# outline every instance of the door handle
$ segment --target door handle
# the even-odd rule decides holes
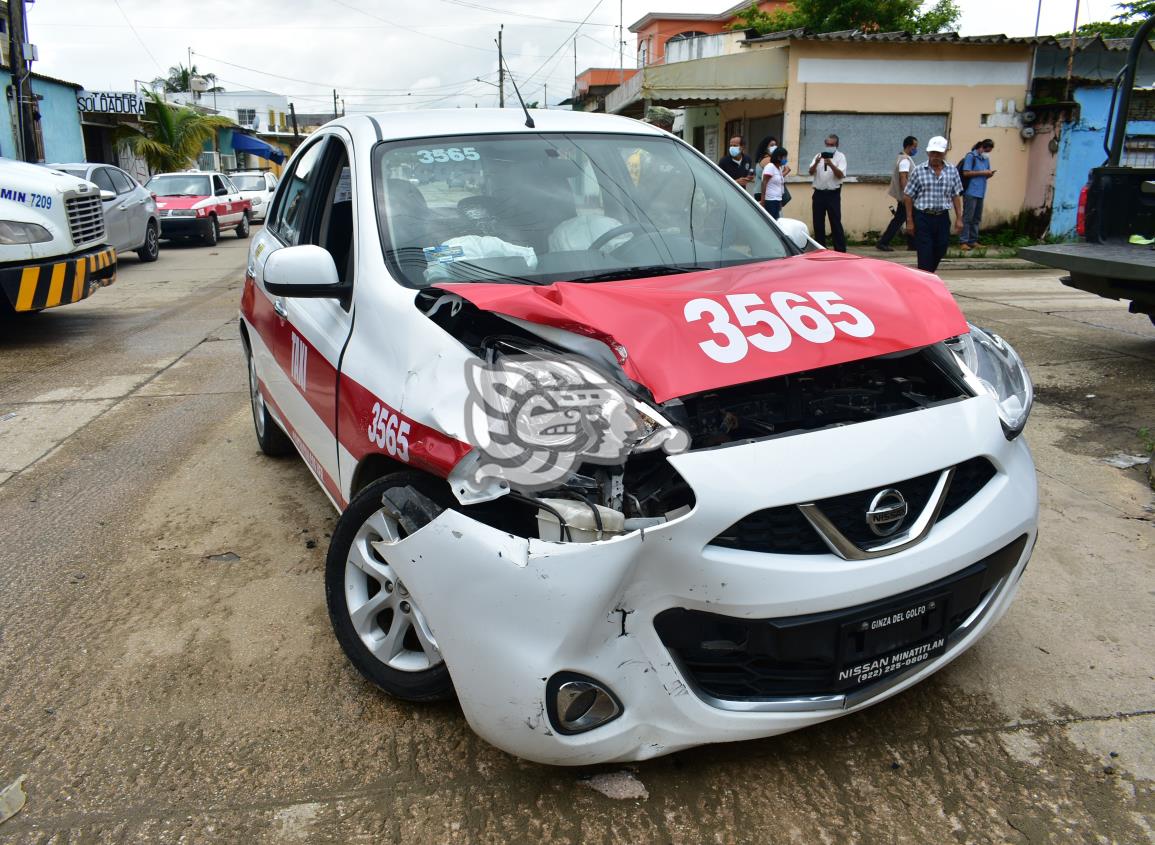
[[[281,317],[287,319],[288,315],[283,300],[279,297],[274,300],[273,307],[274,311]]]

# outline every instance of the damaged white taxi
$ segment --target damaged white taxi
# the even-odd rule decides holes
[[[325,587],[334,634],[351,662],[368,680],[394,696],[417,702],[455,696],[476,733],[513,755],[554,765],[639,760],[700,744],[772,736],[860,710],[918,683],[975,644],[1008,609],[1036,540],[1036,472],[1021,434],[1032,406],[1032,385],[1018,354],[998,336],[968,324],[940,279],[892,264],[817,249],[797,221],[774,221],[714,165],[673,135],[623,117],[506,109],[360,115],[333,122],[308,138],[290,162],[248,260],[240,322],[258,445],[269,455],[299,453],[341,515],[328,552]]]

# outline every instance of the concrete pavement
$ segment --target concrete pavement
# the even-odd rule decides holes
[[[1150,644],[1155,640],[1155,525],[1142,471],[1112,469],[1101,458],[1138,448],[1137,428],[1155,425],[1155,328],[1120,305],[1064,288],[1050,272],[946,274],[948,283],[971,319],[1005,334],[1030,365],[1040,396],[1026,435],[1039,462],[1041,538],[1014,607],[981,644],[926,684],[863,713],[778,739],[697,749],[635,766],[564,770],[527,764],[497,751],[472,734],[455,705],[415,706],[392,701],[368,686],[345,662],[328,628],[320,570],[335,513],[299,460],[266,460],[254,448],[235,320],[246,243],[226,237],[217,247],[169,248],[153,266],[125,259],[118,284],[77,305],[0,327],[0,421],[0,471],[0,788],[25,773],[29,805],[0,828],[0,843],[760,842],[1155,842],[1155,695]],[[601,780],[624,769],[616,789]]]

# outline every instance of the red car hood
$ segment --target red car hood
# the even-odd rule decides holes
[[[589,284],[560,282],[545,286],[480,283],[437,284],[482,309],[600,339],[609,345],[629,377],[649,388],[658,402],[698,392],[921,347],[968,332],[966,321],[944,284],[934,276],[886,262],[826,251],[756,264],[670,276]]]
[[[186,209],[193,208],[213,198],[208,196],[157,196],[157,206],[161,209]]]

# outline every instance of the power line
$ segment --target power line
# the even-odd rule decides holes
[[[454,41],[425,33],[417,29],[388,20],[376,14],[357,7],[341,0],[331,0],[332,2],[372,18],[400,29],[408,31],[412,33],[467,49],[475,50],[483,52],[489,52],[488,48],[481,48],[476,46]]]
[[[281,75],[251,67],[238,64],[193,51],[194,54],[211,61],[264,76],[326,88],[336,87],[356,92],[379,93],[404,93],[412,89],[397,88],[387,89],[365,88],[345,88],[345,86],[333,83],[308,80]],[[475,77],[469,79],[434,87],[450,87],[472,81]]]
[[[573,38],[577,36],[578,32],[581,28],[601,5],[604,0],[598,0],[582,22],[580,22],[570,35],[565,39],[535,72],[525,79],[526,83],[533,79],[563,48],[569,45]]]
[[[544,21],[558,22],[568,24],[586,23],[574,20],[557,18],[537,15],[496,8],[464,0],[441,0],[444,2],[460,6],[508,16],[512,16]],[[589,23],[588,26],[614,27],[614,24]]]
[[[164,74],[164,69],[139,34],[128,16],[124,11],[119,0],[114,0],[117,7],[133,34],[136,38],[140,45],[153,61],[160,73]]]

